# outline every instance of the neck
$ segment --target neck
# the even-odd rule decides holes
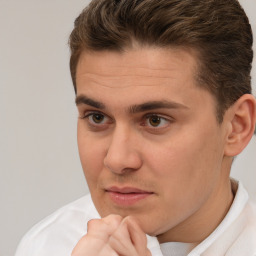
[[[234,196],[232,191],[231,182],[229,178],[229,171],[227,175],[223,175],[218,181],[215,190],[211,194],[211,195],[201,208],[187,219],[181,223],[166,232],[162,234],[157,237],[160,243],[171,242],[198,243],[202,241],[212,233],[225,217],[229,210],[233,201]]]

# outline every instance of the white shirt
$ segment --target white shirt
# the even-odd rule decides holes
[[[248,199],[248,194],[241,184],[239,184],[234,201],[228,213],[219,226],[213,231],[211,235],[193,249],[193,245],[178,243],[165,243],[160,246],[156,237],[148,237],[148,247],[153,256],[237,256],[256,256],[256,206],[251,203]],[[100,218],[92,202],[90,195],[87,195],[78,200],[71,203],[63,207],[34,226],[22,239],[16,252],[15,256],[70,256],[73,249],[82,236],[86,233],[86,223],[91,219]]]
[[[172,242],[168,242],[160,244],[160,247],[163,255],[166,256],[170,256],[168,255],[175,256],[187,256],[192,249],[196,247],[196,244],[190,243]]]

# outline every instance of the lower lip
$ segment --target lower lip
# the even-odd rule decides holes
[[[151,195],[153,194],[151,193],[122,193],[107,191],[108,194],[113,202],[119,205],[125,206],[129,206],[133,205],[139,201],[145,199]]]

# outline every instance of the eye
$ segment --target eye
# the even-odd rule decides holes
[[[90,112],[88,113],[84,113],[86,114],[82,117],[79,118],[84,119],[85,119],[90,126],[95,127],[100,127],[111,123],[111,118],[99,112]]]
[[[91,123],[99,124],[104,123],[105,116],[102,114],[97,113],[93,113],[89,115],[88,118]]]
[[[157,128],[161,128],[166,126],[171,122],[165,118],[158,115],[150,115],[146,117],[146,120],[145,125],[150,127]]]

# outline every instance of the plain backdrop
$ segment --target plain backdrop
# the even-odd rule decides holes
[[[0,215],[0,256],[12,256],[22,235],[34,224],[63,205],[86,194],[88,191],[79,160],[76,142],[76,125],[77,113],[74,102],[74,93],[69,72],[68,64],[69,60],[68,37],[72,29],[74,20],[80,12],[89,2],[84,0],[0,0],[0,198],[1,202]],[[255,135],[249,146],[235,161],[231,175],[243,181],[252,197],[256,200],[256,140]],[[241,2],[250,18],[256,35],[256,0],[243,0]],[[255,93],[256,68],[254,63],[253,76],[253,88]]]

